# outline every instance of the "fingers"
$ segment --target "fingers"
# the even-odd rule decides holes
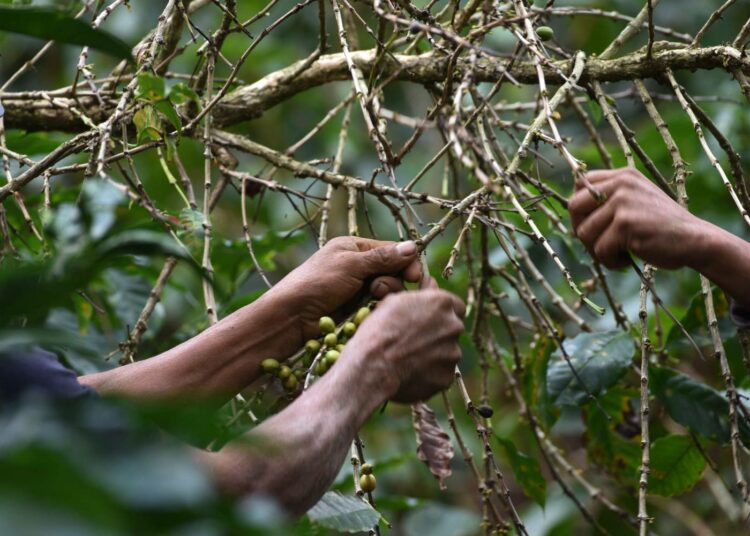
[[[605,181],[612,178],[626,176],[632,179],[644,178],[642,174],[636,169],[629,167],[623,167],[625,168],[611,169],[606,169],[594,170],[587,172],[585,176],[588,181],[593,185],[599,182]],[[585,189],[585,184],[581,181],[575,181],[575,189],[578,190]]]
[[[593,246],[601,235],[610,225],[613,219],[616,207],[615,202],[607,202],[589,214],[575,229],[576,236],[581,240],[590,252],[593,251]]]
[[[630,257],[623,243],[622,237],[620,232],[616,225],[610,225],[600,236],[594,245],[593,250],[593,254],[597,260],[609,268],[622,268],[628,265]]]
[[[402,281],[400,278],[392,276],[380,276],[373,280],[370,286],[370,294],[377,299],[383,299],[386,295],[404,290],[404,286]]]
[[[411,267],[417,260],[418,254],[416,244],[412,241],[397,243],[390,242],[380,246],[365,250],[360,253],[355,254],[357,259],[357,268],[359,275],[363,278],[388,274],[396,274],[408,269],[410,278],[418,280],[417,270],[420,270],[419,275],[421,275],[421,267]]]
[[[578,225],[591,213],[603,205],[599,201],[595,199],[589,191],[585,189],[578,189],[570,199],[568,204],[568,208],[574,229],[577,229]],[[608,204],[613,194],[621,184],[621,178],[613,177],[599,182],[594,186],[607,197],[603,204]]]
[[[420,288],[423,289],[430,289],[432,290],[439,289],[437,282],[433,277],[428,274],[424,274],[426,275],[422,278]]]

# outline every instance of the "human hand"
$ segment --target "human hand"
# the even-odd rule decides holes
[[[464,302],[455,295],[439,289],[433,279],[429,278],[423,283],[423,289],[390,295],[383,299],[361,325],[350,344],[355,350],[366,356],[366,361],[358,363],[364,374],[372,374],[383,379],[378,384],[388,390],[387,397],[397,402],[410,403],[425,400],[435,393],[448,387],[453,382],[455,367],[461,355],[457,337],[464,331],[463,317],[465,310]],[[344,355],[341,362],[347,362]]]
[[[629,265],[629,252],[657,267],[671,269],[687,266],[693,266],[700,261],[696,244],[712,226],[706,222],[692,215],[636,170],[631,168],[600,170],[589,172],[586,177],[593,186],[607,197],[600,205],[586,188],[577,183],[575,192],[569,201],[568,208],[576,235],[596,259],[609,268],[620,268]]]
[[[280,303],[295,313],[302,332],[298,347],[306,340],[319,334],[319,317],[335,314],[338,310],[356,306],[358,301],[367,289],[375,299],[382,299],[391,293],[403,290],[405,282],[419,282],[422,277],[422,270],[414,241],[397,243],[356,237],[338,237],[333,239],[275,286],[272,293],[281,299]]]

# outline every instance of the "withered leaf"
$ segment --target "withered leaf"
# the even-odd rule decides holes
[[[423,402],[411,405],[413,424],[416,436],[418,458],[424,462],[432,473],[438,480],[441,491],[446,489],[445,480],[450,476],[452,472],[450,463],[454,455],[454,450],[450,438],[437,421],[434,411]]]

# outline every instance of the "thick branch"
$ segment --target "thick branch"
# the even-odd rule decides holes
[[[216,104],[213,114],[214,123],[218,126],[227,126],[258,117],[272,107],[304,91],[330,82],[348,80],[350,76],[344,53],[323,55],[311,66],[295,77],[288,76],[299,69],[298,63],[270,74],[254,83],[234,90]],[[742,57],[737,49],[727,46],[716,46],[696,49],[688,48],[654,51],[652,59],[648,60],[644,49],[609,61],[590,57],[580,81],[583,85],[590,81],[609,82],[659,77],[668,69],[672,71],[721,68],[727,70],[737,69],[750,74],[750,58]],[[27,130],[54,130],[81,131],[85,126],[66,109],[52,107],[48,102],[7,93],[1,95],[5,108],[5,121],[8,128],[23,128]],[[399,55],[382,57],[378,67],[381,77],[424,84],[444,81],[450,59],[427,54],[413,56]],[[504,58],[481,58],[476,62],[474,75],[477,82],[497,81],[504,71]],[[516,62],[510,70],[513,77],[521,83],[538,84],[534,62]],[[546,63],[543,67],[546,82],[553,84],[563,83],[560,72],[570,73],[571,60]],[[376,50],[364,50],[351,53],[354,63],[364,72],[368,72],[375,66]],[[466,60],[460,60],[453,72],[454,78],[461,79],[467,66]],[[101,110],[87,111],[88,116],[101,117]],[[78,105],[87,105],[85,100]]]

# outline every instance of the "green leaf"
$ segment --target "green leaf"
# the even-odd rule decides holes
[[[516,480],[526,496],[530,498],[543,507],[545,506],[546,496],[546,482],[541,473],[539,462],[534,458],[530,457],[519,451],[511,440],[496,435],[495,437],[501,446],[509,464],[513,469]]]
[[[673,420],[710,440],[726,443],[730,440],[730,427],[728,414],[729,406],[727,398],[715,389],[673,369],[656,367],[651,367],[649,372],[651,389]],[[738,415],[740,433],[745,443],[750,439],[750,426]]]
[[[648,491],[654,494],[668,497],[684,493],[692,488],[701,477],[706,465],[706,461],[690,437],[681,435],[670,435],[655,440],[651,446],[650,457],[650,473],[648,481]]]
[[[133,119],[138,134],[136,143],[141,144],[150,140],[157,141],[162,138],[162,128],[161,121],[155,109],[152,105],[146,105],[134,114]]]
[[[182,105],[191,102],[199,103],[200,99],[197,93],[187,85],[183,83],[178,83],[171,87],[168,94],[168,97],[171,102],[176,105]]]
[[[380,518],[380,514],[361,498],[343,495],[337,492],[326,492],[318,503],[307,512],[308,517],[314,522],[327,528],[350,533],[368,531],[375,526]]]
[[[23,130],[15,129],[11,129],[6,132],[6,144],[9,149],[28,156],[33,156],[39,154],[47,154],[54,150],[68,138],[56,132],[27,132]]]
[[[553,341],[548,337],[543,337],[537,341],[531,353],[524,358],[522,380],[522,393],[528,406],[535,409],[543,428],[548,431],[559,417],[559,410],[551,403],[547,389],[547,383],[548,365],[554,345]]]
[[[154,107],[172,124],[175,129],[179,131],[182,126],[182,122],[179,116],[169,101],[165,99],[154,103]]]
[[[0,6],[0,31],[12,32],[57,42],[85,46],[101,51],[122,59],[132,61],[131,50],[129,46],[118,38],[104,31],[92,28],[87,22],[75,19],[59,10],[46,8],[25,8]]]
[[[562,353],[559,349],[553,353],[547,372],[547,389],[551,400],[558,406],[576,406],[586,402],[589,393],[596,395],[602,393],[615,384],[625,373],[631,364],[634,348],[630,335],[618,330],[605,331],[607,332],[583,333],[563,342],[563,347],[570,358],[570,364],[563,357]],[[578,378],[574,375],[570,365],[576,369]],[[585,386],[581,386],[581,380]]]
[[[163,78],[149,73],[142,73],[138,75],[138,84],[136,92],[136,98],[153,102],[163,99],[165,94],[165,84]]]

